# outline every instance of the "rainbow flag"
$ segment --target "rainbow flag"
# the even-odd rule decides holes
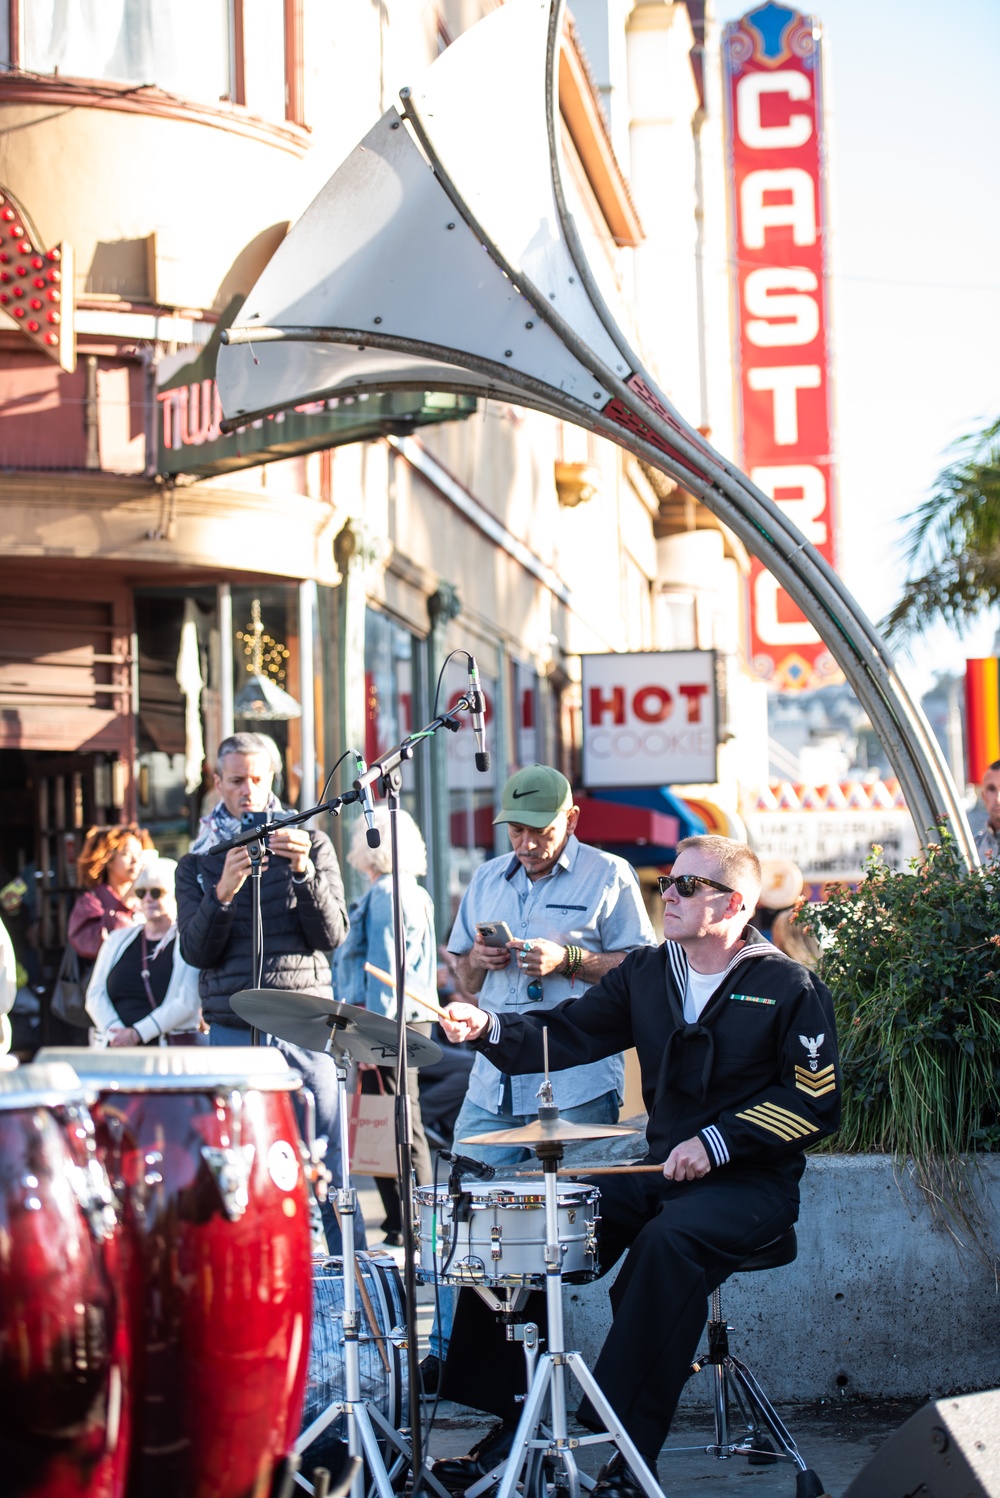
[[[965,695],[966,720],[965,724],[967,769],[969,782],[980,783],[987,766],[1000,759],[1000,660],[993,657],[966,660]]]

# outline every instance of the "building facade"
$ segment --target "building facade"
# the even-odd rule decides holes
[[[578,774],[581,655],[693,647],[718,651],[721,730],[717,779],[685,791],[710,823],[738,830],[739,782],[766,778],[764,701],[746,674],[746,553],[700,505],[609,443],[525,409],[434,394],[323,402],[223,437],[213,375],[219,334],[292,224],[359,136],[444,47],[492,6],[491,0],[392,1],[242,0],[214,7],[111,0],[97,25],[85,0],[23,0],[0,9],[0,118],[5,143],[0,178],[0,544],[6,629],[0,649],[0,874],[36,873],[43,947],[59,950],[82,833],[93,822],[138,818],[169,854],[186,848],[209,789],[213,747],[233,728],[259,728],[275,738],[285,802],[305,807],[352,782],[355,750],[370,761],[455,700],[467,683],[466,652],[474,653],[486,688],[492,771],[478,774],[469,724],[419,750],[405,770],[404,797],[427,835],[441,926],[476,863],[494,850],[493,803],[510,768],[540,758]],[[704,4],[579,0],[562,41],[560,104],[567,187],[597,278],[672,397],[728,450],[733,424],[717,32]]]

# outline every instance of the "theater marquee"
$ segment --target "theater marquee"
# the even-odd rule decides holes
[[[829,562],[835,564],[836,526],[829,351],[828,224],[824,177],[825,159],[820,29],[816,21],[784,6],[768,2],[725,28],[723,50],[735,345],[741,465],[758,487],[776,501]],[[752,663],[756,673],[780,687],[798,689],[819,685],[840,675],[820,636],[774,577],[754,558],[751,575]]]

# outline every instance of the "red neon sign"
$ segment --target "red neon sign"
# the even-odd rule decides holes
[[[819,28],[814,21],[785,6],[771,3],[755,8],[725,29],[723,52],[739,423],[742,466],[759,488],[775,500],[831,564],[835,561],[836,524],[829,355],[828,224],[824,186],[825,149]],[[782,688],[800,689],[828,682],[839,674],[833,658],[795,603],[756,558],[751,570],[751,658],[755,672]]]

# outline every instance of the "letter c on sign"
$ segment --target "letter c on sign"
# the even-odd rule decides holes
[[[783,94],[790,100],[804,101],[812,98],[810,79],[800,71],[787,69],[776,72],[753,72],[745,74],[737,84],[737,125],[740,138],[750,149],[770,149],[793,148],[803,145],[811,136],[813,129],[812,117],[807,111],[791,112],[788,124],[764,126],[761,116],[761,98],[763,94]]]

